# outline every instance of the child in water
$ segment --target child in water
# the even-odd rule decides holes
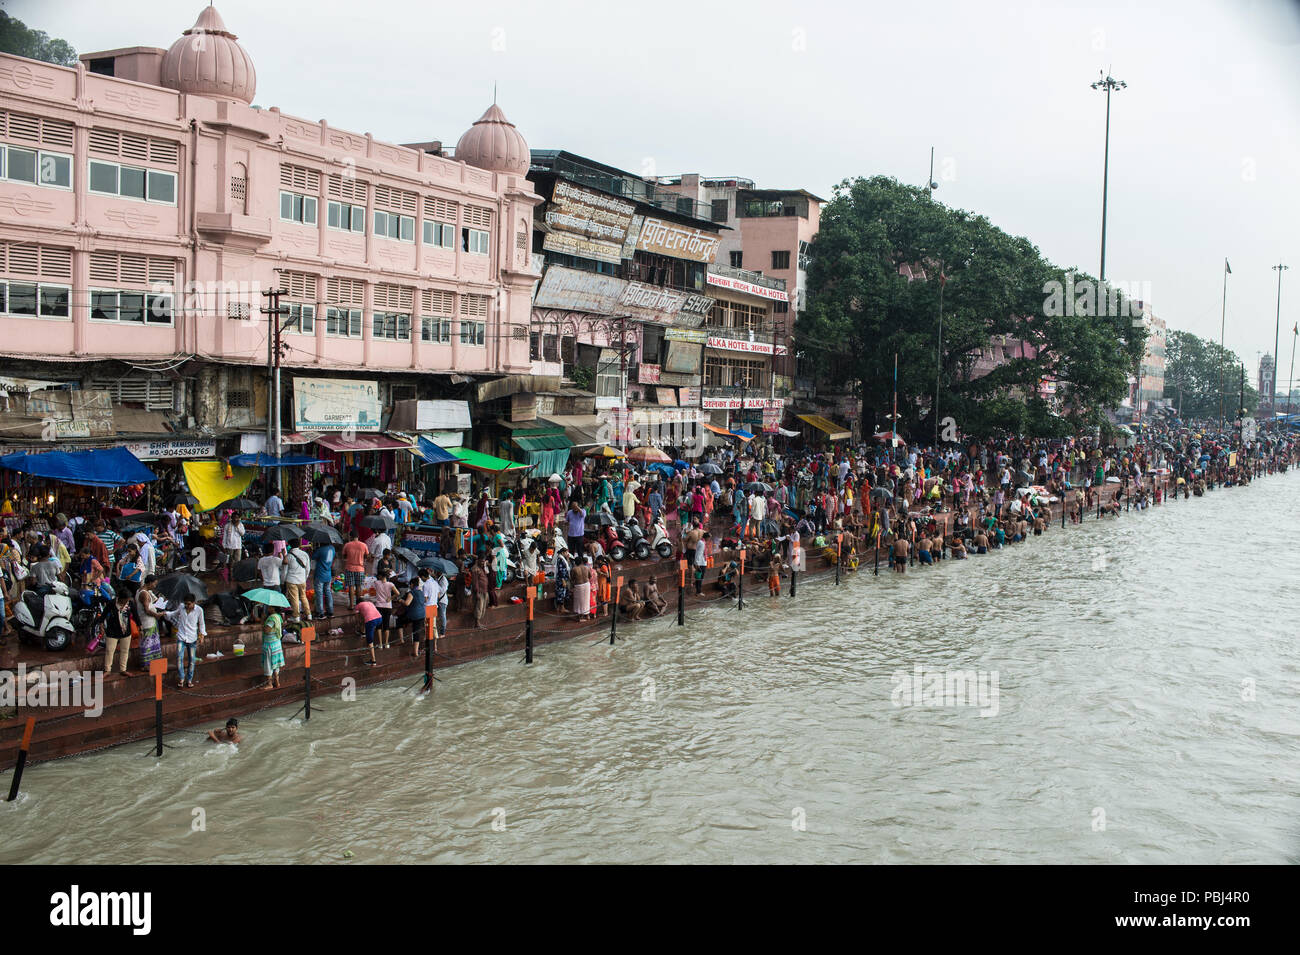
[[[217,730],[209,731],[208,738],[211,742],[239,744],[242,739],[238,731],[238,720],[232,717],[228,719],[224,728]]]

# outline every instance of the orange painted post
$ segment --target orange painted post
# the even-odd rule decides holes
[[[159,758],[163,753],[163,714],[162,699],[163,677],[167,670],[167,660],[164,658],[151,661],[148,670],[155,680],[155,712],[156,734],[156,754]]]
[[[7,801],[13,801],[18,797],[20,785],[26,762],[34,729],[35,717],[28,717],[26,723],[22,739]]]
[[[618,575],[617,580],[613,603],[613,610],[611,617],[610,645],[614,645],[616,637],[618,614],[622,589],[624,585],[624,576]]]
[[[687,561],[683,559],[679,561],[679,583],[678,606],[678,626],[684,626],[684,613],[685,591],[687,568]]]
[[[737,609],[743,609],[743,584],[745,572],[745,564],[747,555],[747,551],[743,546],[740,552],[740,558],[739,573],[737,585]]]
[[[533,636],[534,614],[534,594],[531,588],[527,592],[527,611],[526,634],[526,654],[525,663],[530,665],[533,661]]]
[[[308,626],[301,629],[300,636],[303,641],[305,649],[304,692],[305,694],[304,721],[309,721],[311,714],[311,646],[316,637],[315,626]]]

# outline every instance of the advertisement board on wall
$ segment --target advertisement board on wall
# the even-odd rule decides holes
[[[308,378],[294,377],[293,384],[295,431],[335,432],[340,431],[377,432],[380,428],[382,413],[378,382],[374,380]]]
[[[552,231],[546,235],[543,241],[543,250],[572,255],[578,257],[616,264],[620,262],[621,245],[566,232]]]
[[[550,206],[546,214],[547,226],[554,230],[578,234],[612,244],[617,252],[625,242],[635,209],[634,204],[622,199],[586,189],[562,180],[555,182]]]
[[[714,262],[720,241],[719,236],[647,216],[643,223],[636,246],[638,250],[706,263]]]
[[[707,410],[767,409],[768,408],[783,409],[784,405],[783,399],[756,398],[750,397],[745,398],[726,396],[704,396],[701,403],[703,408]]]
[[[696,310],[693,314],[702,314],[712,307],[712,300],[705,297],[639,282],[623,280],[613,276],[552,265],[546,272],[534,300],[537,306],[608,315],[628,315],[640,321],[668,324],[686,307]]]
[[[660,383],[661,367],[657,364],[653,364],[641,363],[638,368],[638,382],[644,384],[656,384]]]
[[[770,355],[774,352],[772,342],[753,341],[716,337],[708,337],[707,342],[708,347],[716,350],[733,351],[754,354]],[[775,350],[777,355],[783,355],[787,354],[786,346],[778,345]]]
[[[699,375],[702,359],[702,346],[699,344],[674,340],[669,340],[666,355],[663,365],[663,370],[675,374],[692,375]]]
[[[215,456],[216,444],[214,440],[205,440],[201,439],[191,440],[176,439],[126,443],[122,445],[141,461],[183,458],[188,459],[210,458]]]
[[[709,337],[706,332],[698,331],[691,329],[674,328],[667,330],[664,334],[664,339],[671,341],[677,341],[704,344],[703,343],[707,342]]]

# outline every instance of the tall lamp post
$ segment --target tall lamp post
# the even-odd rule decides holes
[[[1106,94],[1106,115],[1104,161],[1103,178],[1103,196],[1100,269],[1099,281],[1104,283],[1105,279],[1106,232],[1107,216],[1108,170],[1110,101],[1111,92],[1126,88],[1126,82],[1114,78],[1107,74],[1091,84],[1091,88],[1098,90],[1104,90]]]
[[[1276,383],[1280,366],[1279,344],[1280,322],[1280,298],[1282,274],[1284,270],[1289,270],[1289,266],[1280,263],[1272,267],[1278,274],[1277,303],[1277,314],[1275,322],[1275,345],[1273,353],[1274,368],[1271,381],[1270,412],[1276,422]]]
[[[1224,421],[1223,363],[1222,359],[1224,347],[1224,334],[1226,326],[1226,293],[1227,277],[1231,272],[1229,261],[1225,258],[1225,267],[1223,279],[1223,298],[1221,316],[1221,336],[1220,343],[1221,349],[1218,361],[1215,362],[1218,367],[1218,387],[1220,402],[1219,429],[1223,431]],[[1180,413],[1181,411],[1181,396],[1180,398]]]

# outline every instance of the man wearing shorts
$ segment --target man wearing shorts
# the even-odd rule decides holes
[[[350,533],[349,541],[343,547],[342,552],[344,564],[345,584],[345,591],[349,593],[351,606],[356,609],[364,579],[365,562],[369,554],[367,546],[359,540],[359,534],[355,530]]]

